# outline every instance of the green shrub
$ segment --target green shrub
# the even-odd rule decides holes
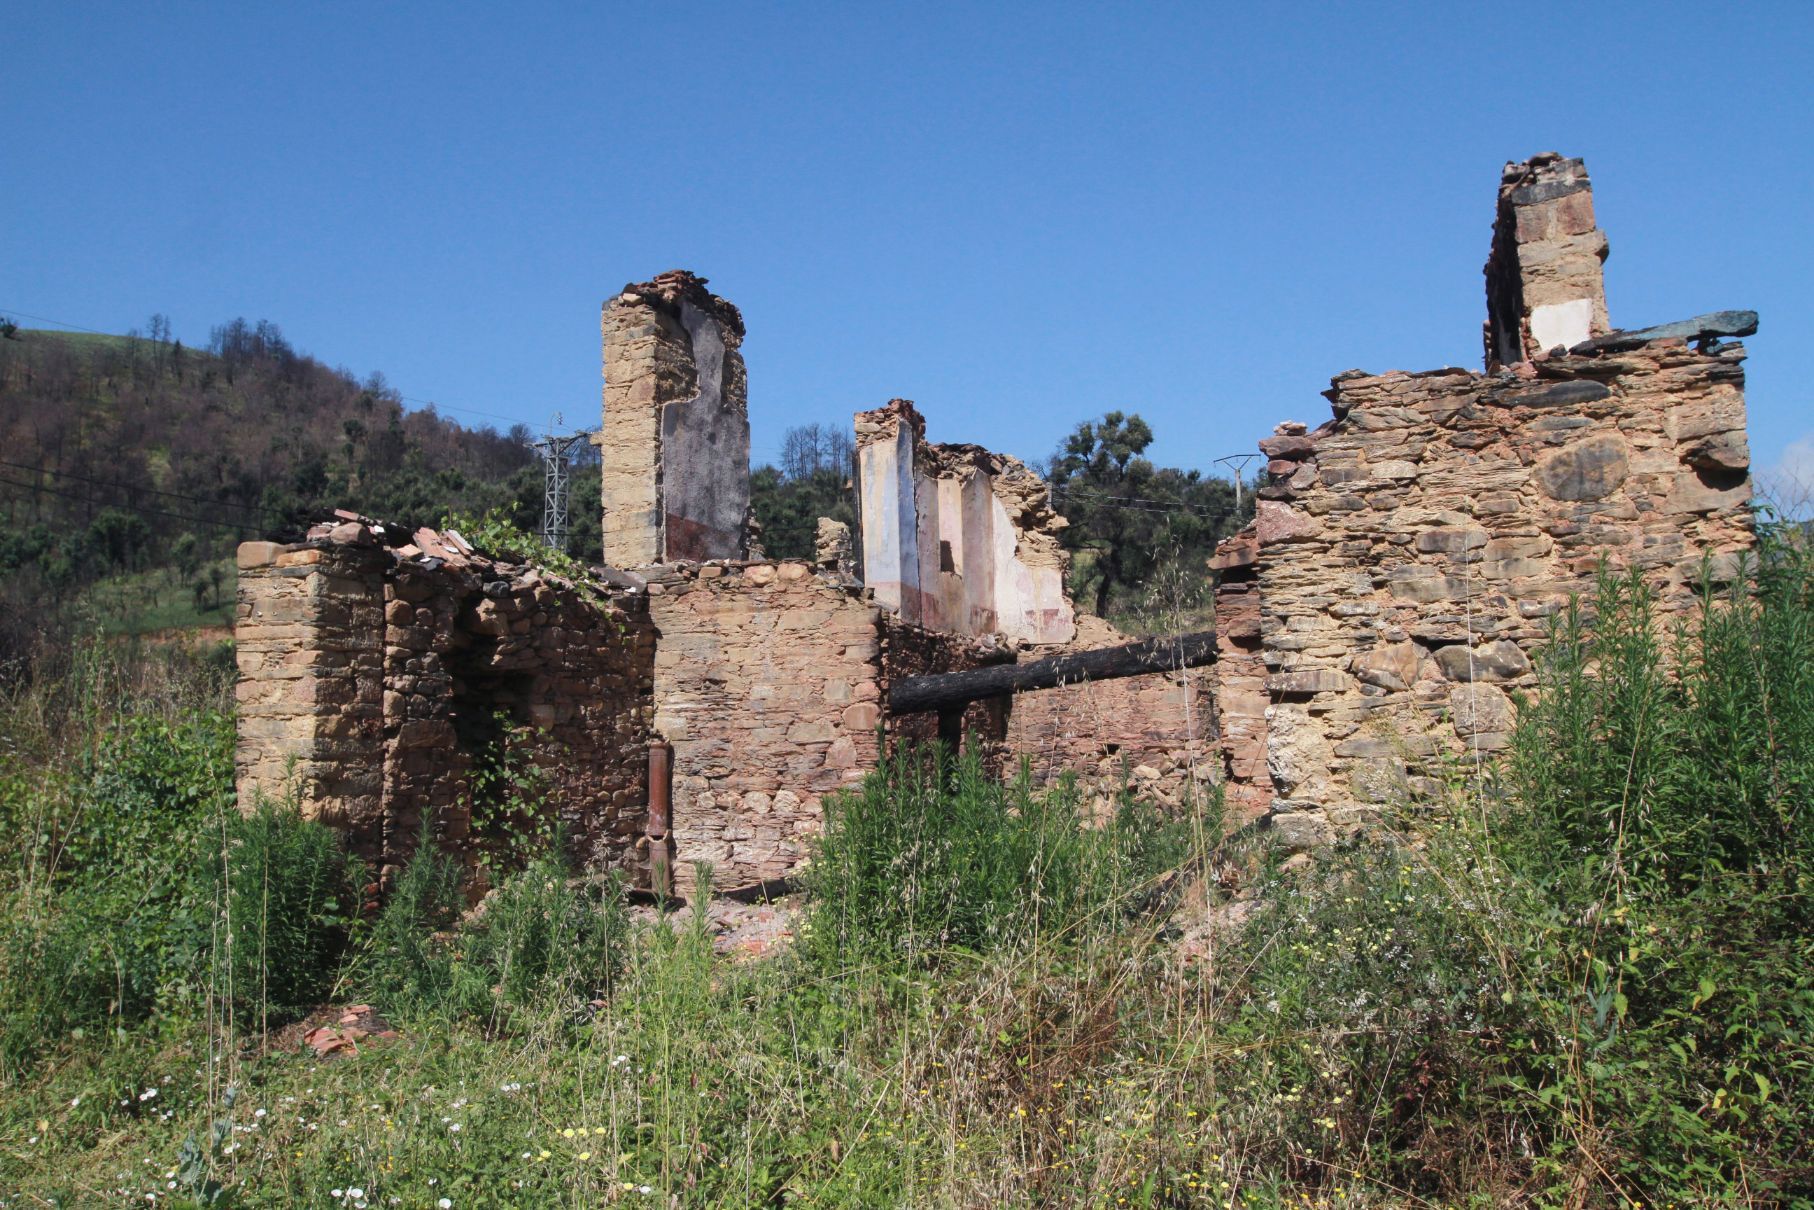
[[[1094,915],[1114,913],[1176,862],[1188,834],[1185,823],[1163,819],[1130,798],[1107,828],[1088,827],[1081,815],[1079,793],[1070,779],[1050,790],[1036,790],[1025,771],[1008,787],[987,772],[972,752],[953,760],[931,748],[898,753],[853,792],[826,799],[824,832],[805,878],[813,897],[811,936],[834,953],[850,949],[908,956],[946,948],[981,951],[1033,937],[1061,937]]]
[[[1805,551],[1766,542],[1754,592],[1704,589],[1697,610],[1664,633],[1653,595],[1637,577],[1602,577],[1590,618],[1579,608],[1564,616],[1541,663],[1542,695],[1522,710],[1510,785],[1516,805],[1497,841],[1508,868],[1543,891],[1549,931],[1526,930],[1525,966],[1540,976],[1519,991],[1547,1029],[1530,1031],[1532,1048],[1551,1053],[1551,1067],[1520,1074],[1513,1084],[1556,1110],[1552,1133],[1579,1135],[1579,1122],[1595,1122],[1599,1164],[1651,1197],[1710,1200],[1814,1190],[1814,1161],[1801,1136],[1814,1111],[1814,577]]]
[[[401,1015],[422,1014],[447,1009],[454,986],[453,950],[440,935],[456,923],[464,903],[460,887],[461,871],[458,863],[440,852],[426,834],[397,878],[370,931],[364,937],[349,972],[350,981],[368,997]]]
[[[201,850],[232,810],[232,723],[226,715],[207,709],[174,719],[143,707],[106,724],[65,769],[48,771],[28,785],[13,781],[7,797],[11,823],[25,830],[21,867],[12,874],[15,908],[0,928],[0,1060],[12,1067],[70,1033],[143,1020],[161,1006],[181,1002],[200,989],[197,973],[205,971],[207,890],[197,882]]]
[[[460,866],[424,842],[398,879],[355,964],[352,981],[389,1012],[433,1018],[497,1015],[516,1010],[570,1008],[609,994],[621,964],[629,928],[619,879],[574,880],[560,858],[546,853],[508,877],[483,901],[482,908],[461,921]]]
[[[1523,711],[1513,770],[1516,789],[1530,823],[1541,829],[1535,861],[1543,865],[1542,846],[1560,844],[1577,858],[1575,894],[1596,898],[1609,879],[1626,894],[1671,895],[1745,870],[1779,875],[1808,868],[1814,844],[1806,807],[1814,800],[1814,620],[1805,555],[1767,561],[1757,596],[1704,593],[1698,609],[1665,634],[1652,592],[1636,575],[1602,578],[1590,621],[1578,603],[1563,616],[1541,660],[1542,693]]]
[[[41,886],[16,893],[0,923],[0,1075],[13,1076],[45,1046],[102,1027],[115,1012],[123,989],[123,972],[106,963],[107,945],[98,939],[90,904],[71,894],[59,894]]]
[[[210,710],[171,718],[149,712],[127,715],[105,731],[96,747],[79,765],[79,782],[56,824],[57,852],[53,867],[63,880],[76,880],[91,872],[104,877],[129,869],[169,871],[180,865],[199,837],[232,806],[234,726],[232,716]]]
[[[218,842],[202,859],[196,876],[206,901],[217,908],[206,939],[215,991],[241,1021],[267,1023],[273,1014],[287,1016],[318,1005],[331,990],[352,919],[352,896],[358,864],[344,855],[335,831],[301,817],[295,802],[275,802],[261,797],[251,814],[231,816],[217,832]]]
[[[542,1006],[572,1006],[608,995],[621,962],[628,925],[620,882],[614,877],[600,881],[571,879],[564,861],[546,854],[510,876],[485,902],[483,916],[467,928],[462,937],[465,964],[495,990],[500,1008],[521,1009]]]
[[[17,907],[0,926],[0,1061],[12,1068],[71,1033],[132,1024],[161,1013],[199,1012],[208,993],[223,995],[242,1021],[308,1007],[330,986],[347,913],[346,864],[331,830],[299,819],[294,806],[267,804],[243,819],[234,805],[233,717],[216,707],[217,671],[201,664],[127,665],[99,650],[77,651],[72,679],[60,689],[60,735],[16,702],[6,721],[9,741],[41,748],[35,771],[10,770],[1,795],[8,824],[24,834],[18,865],[8,874]]]

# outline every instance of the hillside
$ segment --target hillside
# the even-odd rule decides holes
[[[43,614],[87,601],[128,599],[119,589],[152,572],[195,594],[194,616],[215,612],[233,586],[213,583],[208,574],[243,538],[295,536],[322,509],[344,506],[409,522],[431,523],[450,512],[506,508],[520,524],[539,520],[541,476],[522,425],[506,433],[463,426],[429,409],[410,411],[379,373],[362,380],[294,348],[274,323],[234,320],[215,329],[207,349],[192,349],[170,338],[161,317],[152,324],[156,338],[19,330],[0,342],[0,595],[15,649],[22,630],[42,629]],[[124,630],[144,628],[129,617],[115,619]]]

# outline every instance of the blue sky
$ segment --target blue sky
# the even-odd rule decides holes
[[[695,269],[744,309],[756,457],[772,456],[788,424],[837,420],[898,395],[919,401],[934,440],[969,440],[1038,458],[1080,420],[1119,407],[1147,416],[1160,460],[1208,469],[1289,419],[1326,419],[1319,392],[1338,371],[1479,364],[1483,264],[1500,165],[1546,148],[1586,157],[1612,250],[1607,290],[1614,323],[1632,328],[1728,307],[1762,312],[1749,366],[1753,445],[1760,467],[1799,447],[1814,481],[1814,408],[1806,384],[1814,319],[1809,208],[1814,163],[1814,5],[1009,5],[442,5],[24,5],[6,15],[0,179],[0,308],[121,332],[161,310],[190,343],[233,315],[276,320],[296,345],[361,374],[380,369],[404,395],[531,422],[595,423],[599,404],[598,305],[623,284],[675,266]]]

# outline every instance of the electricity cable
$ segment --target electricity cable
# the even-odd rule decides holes
[[[260,526],[249,522],[235,522],[176,513],[141,505],[124,505],[95,500],[91,497],[41,484],[31,484],[0,477],[0,485],[10,486],[25,491],[44,493],[58,496],[104,509],[110,508],[143,516],[153,516],[200,525],[210,525],[236,531],[263,532]]]
[[[239,503],[190,495],[115,481],[105,480],[79,474],[75,472],[23,464],[0,459],[0,466],[36,473],[41,473],[129,493],[148,494],[209,506],[264,514],[268,517],[282,518],[288,515],[279,510],[260,505]]]

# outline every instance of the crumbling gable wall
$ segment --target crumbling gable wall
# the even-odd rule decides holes
[[[479,855],[513,828],[562,824],[573,857],[594,867],[629,865],[645,806],[654,635],[639,597],[568,585],[527,568],[494,562],[424,530],[411,545],[387,549],[367,525],[350,521],[304,543],[242,545],[237,626],[240,710],[237,759],[242,807],[260,791],[276,797],[288,791],[292,768],[304,813],[345,830],[351,850],[388,872],[406,861],[425,833],[475,867]],[[476,786],[475,770],[504,751],[503,728],[515,729],[520,775],[533,777],[554,818],[515,820],[502,816],[503,785]]]
[[[1599,564],[1641,570],[1668,610],[1689,607],[1707,554],[1716,579],[1733,575],[1738,553],[1752,546],[1741,346],[1703,338],[1696,346],[1661,331],[1587,340],[1485,375],[1456,370],[1339,375],[1328,393],[1336,417],[1313,432],[1288,424],[1260,445],[1271,460],[1252,531],[1222,545],[1218,624],[1224,631],[1223,746],[1233,788],[1250,802],[1270,802],[1276,828],[1291,843],[1319,844],[1387,802],[1436,793],[1446,765],[1473,766],[1507,747],[1514,722],[1513,694],[1536,688],[1533,655],[1571,594],[1589,593]],[[1503,194],[1495,250],[1528,231],[1530,207],[1574,206],[1576,229],[1593,213],[1578,162],[1539,157],[1538,168],[1567,168],[1566,189],[1521,200],[1532,186],[1521,172]],[[1562,242],[1581,269],[1597,265],[1605,241],[1573,231]],[[1255,654],[1264,666],[1265,709],[1233,680],[1252,680]],[[1249,643],[1257,588],[1258,647]],[[1265,775],[1256,767],[1256,743],[1264,745]]]
[[[1064,585],[1070,558],[1058,539],[1065,520],[1052,509],[1045,480],[1017,460],[970,444],[927,444],[924,422],[910,401],[900,400],[856,416],[863,527],[863,564],[867,586],[887,612],[887,670],[894,676],[956,671],[1019,655],[1027,660],[1128,642],[1103,619],[1077,618]],[[1192,670],[1178,675],[1154,674],[1014,694],[1013,699],[972,703],[959,717],[911,716],[890,721],[890,735],[898,739],[967,738],[981,743],[991,765],[1011,774],[1024,758],[1038,781],[1050,782],[1067,770],[1082,774],[1091,794],[1114,796],[1130,778],[1155,797],[1178,801],[1213,778],[1208,754],[1213,724],[1207,672]],[[985,652],[963,640],[995,636],[1006,644]]]
[[[1043,644],[1068,642],[1075,633],[1074,613],[1063,586],[1069,558],[1056,537],[1065,522],[1051,508],[1044,480],[1016,459],[972,445],[932,445],[924,441],[924,422],[910,401],[897,399],[880,409],[857,414],[855,422],[861,486],[864,578],[878,602],[910,623],[966,635],[1002,634],[1020,641]]]
[[[593,440],[600,447],[604,558],[615,567],[636,567],[677,560],[736,559],[744,556],[749,505],[749,431],[746,372],[739,349],[745,330],[737,307],[705,290],[706,280],[678,269],[626,288],[602,306],[604,402],[602,425]]]

